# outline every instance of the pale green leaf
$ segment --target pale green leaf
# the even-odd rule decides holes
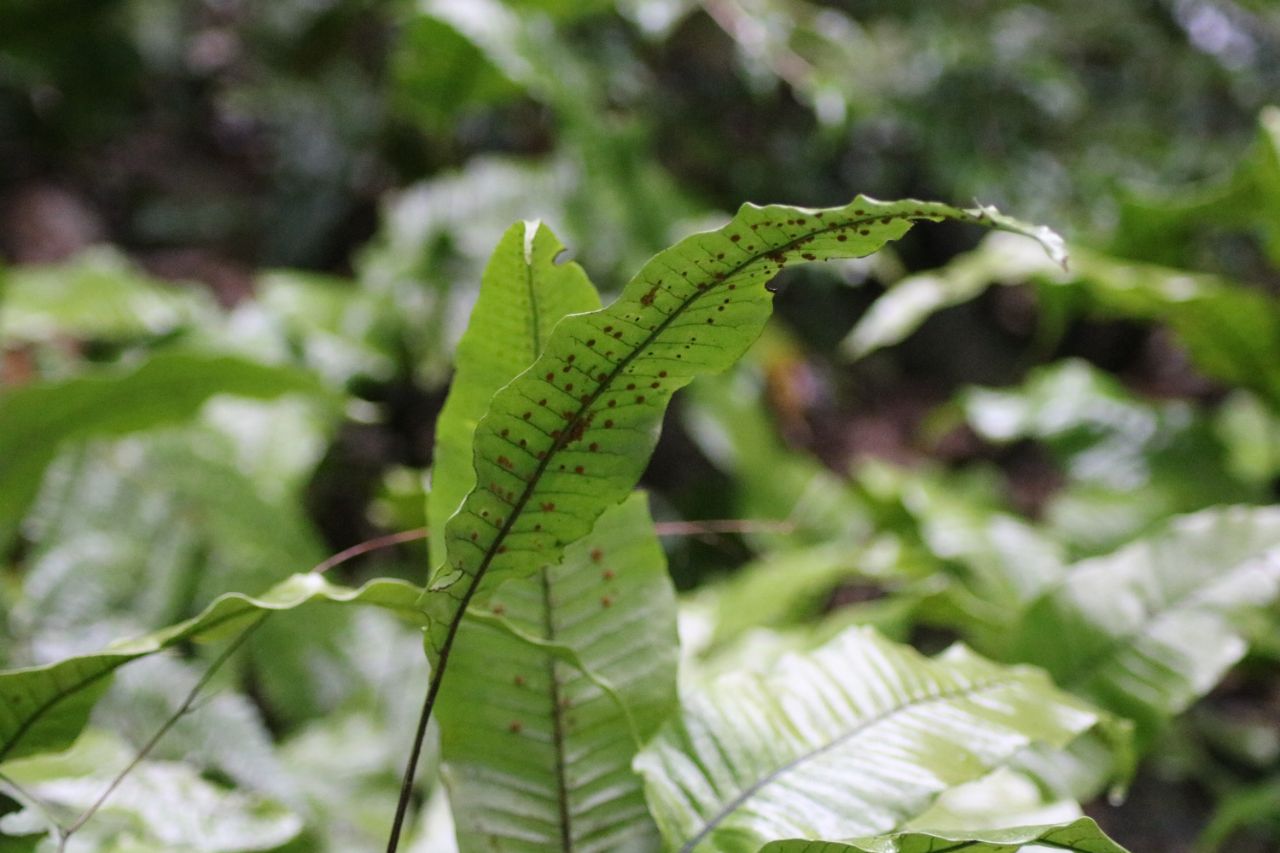
[[[812,653],[784,656],[769,673],[741,672],[683,692],[681,716],[667,725],[636,761],[645,776],[650,805],[671,850],[731,853],[756,850],[770,840],[793,837],[848,838],[892,831],[925,810],[941,792],[984,775],[1036,742],[1060,747],[1103,720],[1088,705],[1056,690],[1041,671],[996,665],[959,646],[933,660],[868,630],[854,628]]]
[[[160,336],[216,314],[216,306],[201,288],[162,283],[137,271],[123,255],[108,247],[92,247],[65,263],[55,265],[21,266],[5,271],[3,284],[4,310],[0,312],[0,339],[11,345],[24,342],[48,342],[61,336],[82,339],[117,339]]]
[[[1033,826],[996,830],[978,833],[934,832],[913,832],[838,842],[794,840],[773,842],[761,848],[760,853],[950,853],[963,850],[967,853],[1014,853],[1021,850],[1041,850],[1072,851],[1076,853],[1125,853],[1124,848],[1109,839],[1090,818],[1081,818],[1068,824],[1053,826]]]
[[[273,850],[298,836],[303,827],[302,819],[276,801],[247,790],[230,789],[204,779],[196,769],[184,763],[152,760],[142,762],[128,774],[91,821],[71,836],[65,853],[243,853]],[[100,731],[90,731],[65,755],[34,758],[6,764],[5,774],[42,802],[44,811],[65,816],[66,822],[89,807],[101,794],[116,773],[134,757],[130,746]],[[30,810],[0,818],[0,834],[40,828],[47,821],[42,813]]]
[[[1029,606],[1012,632],[1009,648],[1013,658],[1045,667],[1058,684],[1136,721],[1147,736],[1160,721],[1181,711],[1212,688],[1248,648],[1239,626],[1239,616],[1275,601],[1280,592],[1280,508],[1236,507],[1210,510],[1178,518],[1161,531],[1110,554],[1075,564],[1062,583]]]
[[[264,365],[236,358],[182,353],[167,353],[156,355],[137,368],[110,370],[60,381],[28,385],[0,394],[0,541],[2,549],[38,489],[43,472],[63,443],[93,436],[115,436],[191,418],[212,395],[224,394],[263,399],[291,393],[322,394],[322,389],[314,378],[294,369]]]
[[[992,235],[975,251],[957,258],[944,268],[904,279],[877,301],[851,332],[844,346],[856,358],[903,340],[937,310],[973,299],[992,285],[1016,285],[1031,282],[1080,294],[1091,314],[1147,320],[1167,324],[1203,372],[1224,382],[1257,390],[1276,407],[1280,401],[1280,304],[1265,293],[1212,276],[1128,261],[1072,246],[1069,272],[1028,250],[1027,246],[999,235]]]
[[[375,580],[356,590],[335,586],[317,574],[298,574],[256,598],[234,593],[220,597],[193,619],[144,636],[115,644],[99,654],[77,656],[48,665],[0,672],[0,763],[31,755],[66,749],[84,728],[90,711],[106,690],[111,673],[121,665],[186,641],[208,641],[225,637],[265,613],[293,609],[312,601],[351,602],[381,607],[418,622],[421,613],[415,605],[420,589],[403,581]]]

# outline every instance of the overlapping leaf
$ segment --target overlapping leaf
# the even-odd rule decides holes
[[[541,850],[559,848],[579,850],[656,849],[657,832],[646,810],[639,777],[630,769],[639,738],[651,734],[675,701],[675,598],[642,495],[603,515],[590,535],[570,546],[564,562],[503,583],[484,620],[474,614],[464,621],[440,711],[441,746],[461,850]],[[521,222],[507,231],[486,268],[478,301],[458,349],[454,382],[437,427],[436,460],[428,515],[440,525],[475,483],[469,452],[475,427],[493,394],[537,358],[553,327],[565,314],[599,307],[595,290],[577,265],[554,263],[563,247],[545,226]]]
[[[0,395],[0,531],[2,549],[39,486],[41,475],[63,442],[94,436],[113,436],[183,420],[194,415],[209,398],[220,393],[253,398],[271,398],[294,392],[321,394],[323,389],[315,379],[295,369],[269,366],[231,357],[176,353],[159,354],[135,369],[82,376],[66,380],[26,386]]]
[[[762,848],[760,853],[952,853],[959,850],[968,853],[1008,853],[1031,848],[1070,851],[1074,853],[1125,853],[1124,849],[1106,836],[1092,819],[1082,818],[1065,825],[1021,827],[978,833],[950,832],[913,832],[839,842],[793,840],[773,842]]]
[[[681,716],[666,726],[636,761],[645,776],[650,805],[671,850],[729,853],[755,850],[778,838],[852,838],[891,831],[925,810],[943,790],[982,776],[1034,742],[1060,746],[1102,721],[1097,711],[1055,689],[1043,673],[1030,669],[1001,667],[959,647],[935,660],[856,627],[810,654],[785,656],[769,674],[738,673],[684,693]]]
[[[0,762],[67,748],[81,732],[93,707],[107,689],[111,673],[124,664],[185,641],[217,639],[249,624],[255,617],[274,611],[289,610],[313,601],[366,604],[388,609],[416,622],[422,617],[415,603],[421,589],[403,581],[375,580],[356,590],[330,584],[319,574],[309,573],[291,577],[258,598],[233,593],[218,598],[198,617],[135,639],[118,643],[98,654],[73,657],[52,664],[0,673]]]
[[[1147,735],[1160,720],[1179,712],[1213,687],[1247,649],[1240,619],[1280,596],[1280,508],[1237,507],[1206,511],[1179,518],[1162,531],[1110,554],[1076,564],[1060,585],[1043,595],[1026,610],[1010,641],[1010,654],[1016,659],[1044,666],[1059,684],[1133,719]]]
[[[915,220],[959,219],[1032,234],[1059,253],[1062,242],[1046,229],[1031,229],[986,210],[968,212],[942,204],[911,201],[884,203],[860,197],[846,207],[823,210],[745,206],[725,228],[692,236],[654,257],[627,286],[618,301],[603,310],[562,320],[536,363],[497,393],[476,430],[474,452],[477,485],[445,528],[447,561],[434,571],[424,603],[431,617],[427,646],[438,679],[443,673],[463,611],[472,603],[482,603],[498,581],[558,562],[567,544],[585,536],[604,509],[622,500],[635,484],[653,449],[663,411],[672,394],[699,373],[723,370],[757,337],[772,305],[765,283],[786,265],[797,262],[866,255],[907,232]]]
[[[570,547],[562,564],[500,586],[490,605],[496,621],[465,620],[440,707],[441,746],[461,850],[543,851],[552,849],[581,851],[658,850],[657,830],[647,812],[641,780],[631,767],[640,739],[651,735],[675,704],[675,600],[643,495],[635,495],[621,506],[605,512],[589,537]]]

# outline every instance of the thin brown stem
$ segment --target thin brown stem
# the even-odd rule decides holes
[[[261,614],[232,641],[214,661],[188,693],[181,704],[137,752],[133,758],[110,782],[100,795],[62,834],[58,847],[59,853],[63,853],[71,836],[82,827],[105,803],[123,781],[153,750],[180,718],[189,712],[197,697],[217,672],[266,620],[270,611]]]

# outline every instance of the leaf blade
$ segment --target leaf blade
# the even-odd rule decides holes
[[[792,837],[851,837],[889,831],[922,812],[941,791],[986,774],[1035,741],[1060,746],[1102,721],[1098,713],[1052,687],[1044,673],[1029,669],[1001,667],[958,647],[940,659],[926,659],[908,647],[894,644],[867,630],[853,628],[812,653],[785,657],[771,672],[738,674],[716,680],[705,689],[685,692],[681,718],[667,725],[635,762],[645,776],[650,803],[668,844],[683,851],[753,851],[772,839]]]
[[[187,640],[213,640],[246,623],[256,615],[295,608],[313,601],[369,604],[387,609],[419,623],[422,615],[416,605],[419,588],[404,581],[374,580],[358,589],[335,586],[316,573],[296,574],[257,598],[235,593],[220,596],[195,618],[115,645],[99,653],[68,658],[52,664],[0,672],[0,763],[40,753],[66,749],[83,729],[91,710],[109,684],[110,675],[119,667]]]

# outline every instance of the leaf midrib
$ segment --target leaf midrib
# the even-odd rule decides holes
[[[748,800],[783,775],[841,745],[894,715],[919,706],[965,697],[1017,683],[1017,679],[1005,676],[969,685],[952,690],[942,691],[908,701],[866,719],[844,733],[828,742],[801,754],[781,765],[744,789],[739,795],[727,803],[704,824],[697,834],[680,848],[680,853],[691,853],[722,822],[734,813]]]

